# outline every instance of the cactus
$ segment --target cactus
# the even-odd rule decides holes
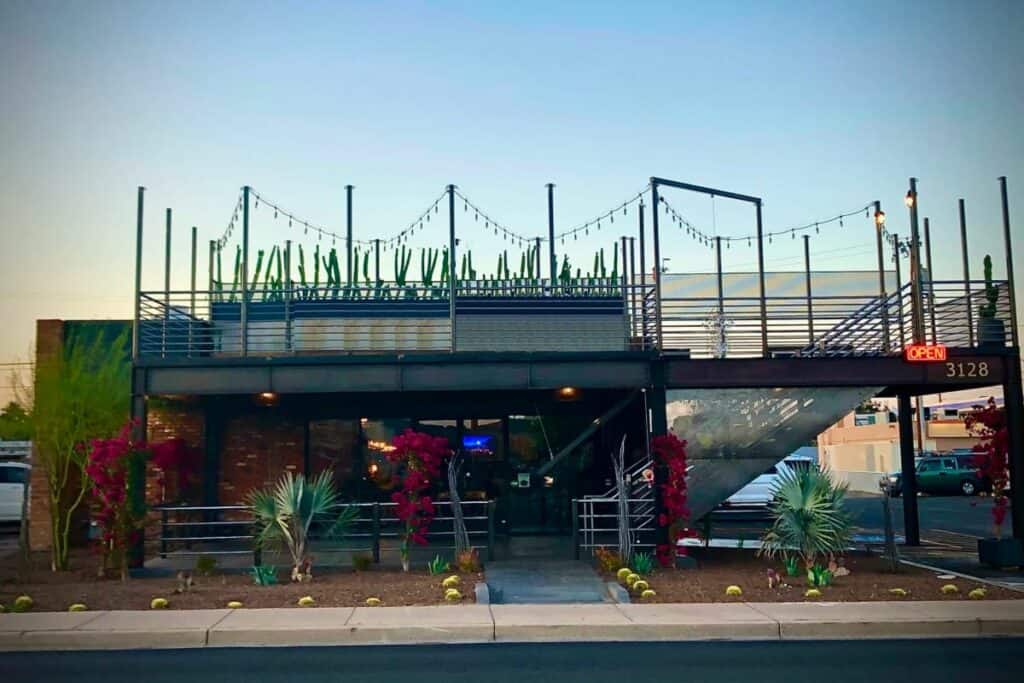
[[[901,588],[892,588],[887,591],[892,595],[899,597],[905,597],[909,594],[905,589]]]
[[[311,596],[303,596],[297,601],[297,605],[301,607],[306,607],[315,606],[315,599]]]
[[[12,612],[24,612],[30,610],[34,603],[33,599],[27,595],[19,595],[14,601],[12,605]]]
[[[742,590],[739,586],[735,585],[731,585],[726,588],[725,593],[728,596],[742,596]]]
[[[371,285],[371,281],[369,273],[369,258],[370,254],[368,249],[363,255],[363,267],[362,269],[364,281],[367,286]]]
[[[457,575],[452,575],[445,578],[442,583],[442,588],[447,589],[455,588],[460,585],[461,581],[460,577]]]
[[[243,607],[243,603],[239,601],[229,601],[226,605],[227,608],[232,609],[238,609]]]
[[[233,279],[231,297],[229,298],[233,301],[235,297],[235,292],[239,291],[241,278],[241,267],[242,251],[241,246],[236,246],[236,256]]]
[[[82,612],[87,611],[87,606],[82,603],[74,603],[68,607],[68,612]]]
[[[169,601],[166,599],[161,597],[153,598],[150,604],[151,609],[165,609],[169,607]]]
[[[632,588],[635,592],[640,593],[644,591],[649,589],[649,583],[645,580],[641,579],[633,582]]]
[[[305,289],[307,285],[303,246],[300,243],[298,253],[299,258],[298,261],[297,268],[302,288]]]
[[[641,580],[641,577],[635,573],[630,573],[626,578],[626,583],[631,589],[636,582]]]
[[[651,589],[647,589],[642,592],[641,597],[643,599],[648,599],[656,597],[656,592]]]
[[[629,567],[624,567],[619,569],[616,575],[619,582],[625,582],[628,576],[634,573]]]
[[[379,598],[375,597],[368,597],[365,602],[366,605],[372,607],[379,606],[383,603]]]
[[[999,289],[993,285],[992,270],[992,260],[990,255],[985,255],[983,264],[985,287],[985,297],[988,303],[982,304],[979,308],[979,316],[982,318],[994,318],[996,314],[996,307],[999,297]]]
[[[813,598],[818,598],[822,597],[822,593],[819,589],[815,588],[810,588],[805,591],[805,597],[815,599]]]
[[[959,588],[954,584],[945,584],[940,589],[943,594],[955,594],[959,593]]]
[[[456,588],[451,588],[446,590],[444,596],[445,600],[449,602],[456,602],[462,600],[462,595]]]
[[[986,589],[979,587],[972,590],[968,593],[969,598],[977,600],[980,599],[984,599],[986,596]]]

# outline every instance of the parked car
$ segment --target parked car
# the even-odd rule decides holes
[[[973,496],[980,492],[991,490],[991,482],[980,475],[974,463],[975,456],[973,452],[961,452],[944,455],[927,457],[916,461],[915,469],[918,492],[934,494],[959,494]],[[902,474],[900,472],[888,474],[888,490],[891,496],[899,496],[902,492]]]
[[[780,475],[788,470],[798,470],[818,467],[816,461],[810,457],[800,456],[791,456],[774,465],[720,504],[719,510],[730,511],[765,511],[774,499]]]
[[[29,472],[29,465],[18,462],[0,462],[0,523],[20,522],[22,513],[25,482]]]

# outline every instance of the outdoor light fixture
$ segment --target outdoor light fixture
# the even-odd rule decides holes
[[[544,485],[546,487],[551,487],[554,483],[554,477],[549,475],[545,475],[543,479]]]
[[[368,424],[369,419],[365,417],[361,417],[363,418],[360,418],[360,424],[364,426],[367,424]]]
[[[257,395],[257,399],[260,404],[267,406],[272,406],[276,404],[278,400],[278,396],[275,392],[271,392],[261,392]]]
[[[884,226],[886,217],[884,211],[878,210],[875,214],[875,222],[878,227]]]
[[[908,191],[905,197],[905,204],[908,208],[913,207],[915,200],[914,194],[912,190],[908,190]]]
[[[557,397],[561,400],[573,400],[578,397],[579,391],[576,387],[568,386],[557,389]]]

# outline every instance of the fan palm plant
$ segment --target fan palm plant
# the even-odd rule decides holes
[[[258,547],[267,547],[276,544],[283,544],[287,549],[293,564],[292,578],[299,581],[308,577],[310,531],[314,523],[326,525],[322,535],[326,537],[338,537],[344,534],[357,515],[357,508],[351,505],[341,506],[332,471],[325,470],[311,479],[287,471],[275,485],[267,489],[251,491],[248,498],[256,519],[256,543]]]
[[[770,558],[780,555],[785,559],[794,554],[799,556],[808,570],[815,566],[820,558],[840,554],[847,548],[850,541],[853,519],[843,506],[848,486],[835,484],[827,470],[808,469],[804,470],[788,470],[781,474],[771,510],[774,522],[762,539],[761,553]]]

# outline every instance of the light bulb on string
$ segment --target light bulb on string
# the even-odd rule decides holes
[[[843,218],[843,216],[839,216],[839,225],[841,228],[844,227]]]
[[[752,242],[751,238],[748,237],[748,247],[750,247],[752,246]]]
[[[474,220],[475,222],[478,221],[479,214],[476,210],[474,213]]]
[[[278,217],[278,211],[275,207],[274,214],[274,219],[276,220]]]
[[[818,225],[816,223],[815,228],[815,232],[816,234],[820,234],[820,230]]]

